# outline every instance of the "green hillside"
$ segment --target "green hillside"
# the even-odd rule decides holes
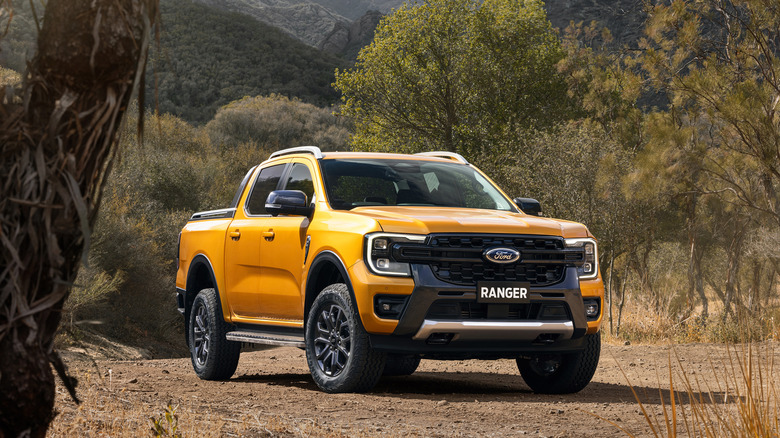
[[[161,0],[162,33],[160,45],[152,56],[147,77],[146,106],[155,106],[154,68],[156,72],[158,109],[162,113],[171,113],[192,122],[203,123],[211,119],[219,107],[245,96],[269,95],[273,93],[296,98],[323,107],[336,102],[339,94],[329,85],[333,82],[335,69],[345,63],[339,58],[323,53],[292,38],[281,31],[242,14],[228,12],[186,0]]]

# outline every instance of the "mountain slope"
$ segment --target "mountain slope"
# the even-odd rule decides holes
[[[228,12],[186,0],[161,0],[161,16],[163,29],[160,47],[154,52],[147,75],[146,105],[155,105],[154,84],[156,79],[159,109],[163,113],[169,112],[192,122],[201,123],[211,119],[219,107],[245,96],[267,95],[273,93],[294,97],[319,106],[324,106],[337,102],[338,96],[331,86],[335,68],[344,64],[339,58],[319,51],[296,40],[277,29],[262,23],[246,15]]]

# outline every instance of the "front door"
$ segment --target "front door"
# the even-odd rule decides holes
[[[225,277],[228,301],[231,314],[243,318],[255,318],[263,316],[263,308],[267,305],[259,292],[262,273],[261,245],[264,241],[263,233],[267,230],[271,216],[265,210],[265,201],[269,193],[277,188],[287,164],[280,164],[261,169],[244,203],[238,205],[234,218],[227,231],[225,246]]]
[[[260,293],[262,298],[264,317],[282,320],[295,320],[299,321],[303,319],[302,279],[304,268],[307,236],[310,219],[302,216],[280,216],[266,219],[263,230],[263,240],[260,244],[260,258],[262,262],[260,277]],[[311,202],[314,195],[314,189],[311,170],[308,165],[302,162],[293,162],[282,187],[287,190],[299,190],[307,194],[307,200]]]

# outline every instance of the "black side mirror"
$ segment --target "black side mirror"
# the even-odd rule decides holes
[[[281,214],[303,216],[309,217],[313,212],[313,207],[308,204],[307,196],[302,191],[296,190],[278,190],[270,192],[267,198],[265,206],[266,211],[273,216],[277,216]]]
[[[535,199],[518,197],[513,199],[516,205],[525,213],[529,215],[539,216],[542,210],[539,202]]]

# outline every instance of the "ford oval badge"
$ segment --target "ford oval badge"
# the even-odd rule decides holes
[[[485,251],[484,254],[485,259],[492,262],[502,264],[506,264],[516,262],[520,257],[520,252],[514,249],[501,247],[496,248],[492,248]]]

